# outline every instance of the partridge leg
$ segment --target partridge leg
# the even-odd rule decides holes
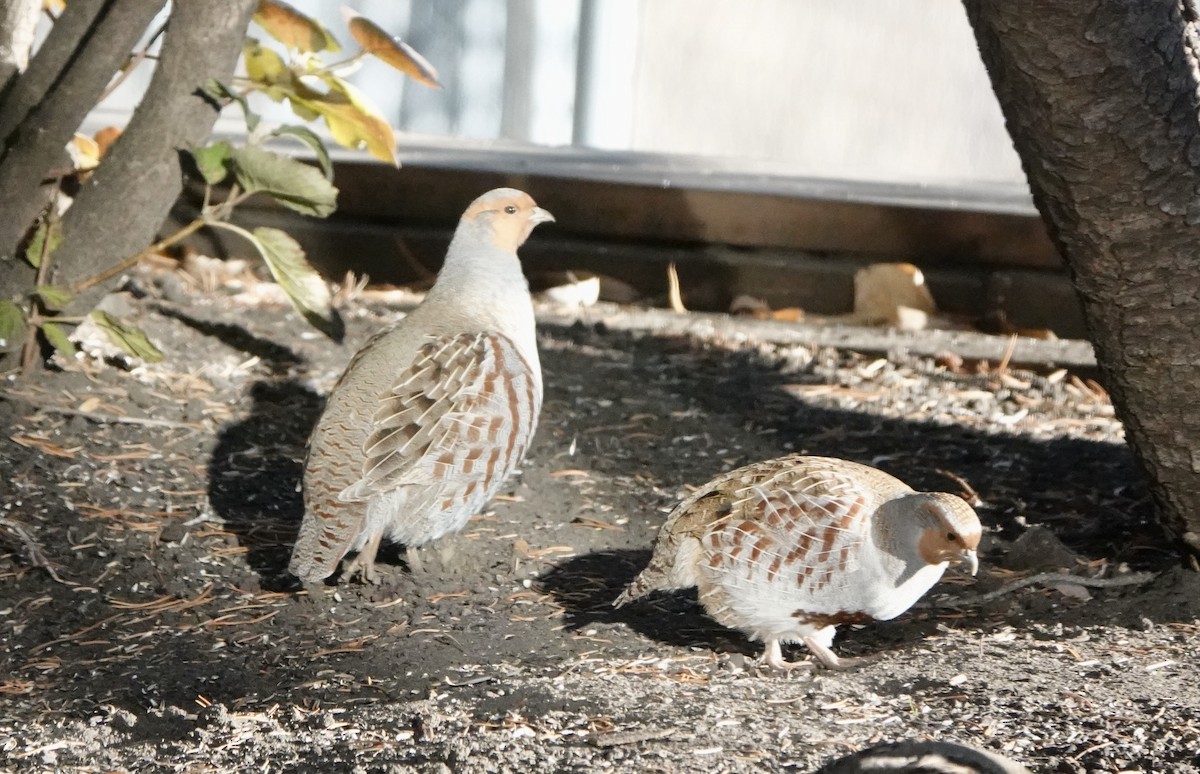
[[[375,585],[380,581],[374,566],[374,562],[382,537],[382,531],[372,536],[370,540],[364,545],[355,558],[346,567],[343,574],[345,578],[349,579],[357,573],[365,581]]]
[[[766,641],[766,646],[763,657],[762,663],[771,669],[787,673],[794,669],[801,669],[810,668],[811,664],[807,662],[792,662],[786,661],[783,657],[780,643],[778,639],[770,639]]]
[[[829,648],[813,638],[809,637],[802,640],[820,664],[827,669],[837,671],[845,671],[861,667],[872,660],[867,658],[840,658]]]

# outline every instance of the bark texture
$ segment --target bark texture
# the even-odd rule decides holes
[[[39,0],[10,0],[0,7],[0,99],[13,78],[27,68],[37,20],[41,12],[42,4]]]
[[[1200,554],[1200,257],[1200,140],[1197,12],[1192,0],[964,0],[980,49],[1041,212],[1071,271],[1084,306],[1100,366],[1129,440],[1149,479],[1164,525]]]
[[[5,216],[0,221],[0,287],[15,287],[6,275],[20,262],[12,259],[17,242],[45,203],[37,194],[43,178],[65,158],[64,147],[127,57],[136,40],[166,0],[85,0],[70,5],[26,72],[8,92],[0,112],[0,210]]]
[[[62,221],[63,243],[54,256],[54,283],[68,285],[87,278],[148,246],[152,241],[182,189],[181,153],[191,146],[205,143],[219,112],[218,106],[200,92],[209,77],[228,82],[238,57],[246,28],[258,0],[192,0],[174,3],[154,76],[142,101],[121,137],[110,149],[101,165],[80,191]],[[85,312],[116,280],[77,296],[68,308],[69,313]]]
[[[13,82],[3,97],[3,109],[0,113],[0,137],[6,148],[13,143],[12,133],[38,103],[44,100],[52,87],[64,74],[71,62],[85,55],[89,33],[97,24],[113,0],[76,0],[62,14],[53,25],[47,37],[21,77]],[[125,41],[113,41],[114,56],[125,53],[125,48],[119,44]],[[135,31],[129,30],[128,35],[135,35]]]

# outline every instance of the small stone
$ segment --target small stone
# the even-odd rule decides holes
[[[1044,571],[1060,569],[1068,571],[1077,565],[1078,555],[1065,546],[1049,529],[1039,526],[1033,526],[1015,540],[1003,558],[1003,564],[1010,569]]]

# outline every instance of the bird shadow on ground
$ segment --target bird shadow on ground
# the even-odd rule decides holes
[[[611,603],[650,559],[650,550],[613,550],[594,552],[570,559],[552,568],[540,577],[539,588],[550,595],[566,610],[564,620],[568,631],[576,631],[598,623],[622,623],[650,640],[680,647],[695,647],[721,652],[737,652],[749,655],[756,651],[756,646],[745,638],[709,619],[698,604],[694,590],[655,593],[634,601],[620,608],[614,608]]]
[[[247,552],[247,562],[262,584],[272,588],[283,583],[288,558],[304,511],[300,489],[305,442],[321,411],[323,399],[309,388],[294,380],[255,382],[249,393],[252,404],[245,418],[222,428],[208,465],[208,496],[212,506]]]

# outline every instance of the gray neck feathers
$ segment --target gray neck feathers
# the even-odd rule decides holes
[[[484,224],[460,222],[447,251],[446,258],[435,285],[429,293],[433,297],[449,294],[474,296],[480,294],[486,296],[501,295],[510,297],[514,293],[526,293],[528,287],[523,274],[519,260],[516,255],[496,247],[490,241],[488,231]]]
[[[880,549],[884,563],[899,576],[901,581],[922,568],[924,564],[919,558],[917,547],[924,526],[919,517],[914,520],[914,510],[911,498],[919,496],[917,492],[891,499],[882,504],[875,514],[872,531],[875,544]]]

